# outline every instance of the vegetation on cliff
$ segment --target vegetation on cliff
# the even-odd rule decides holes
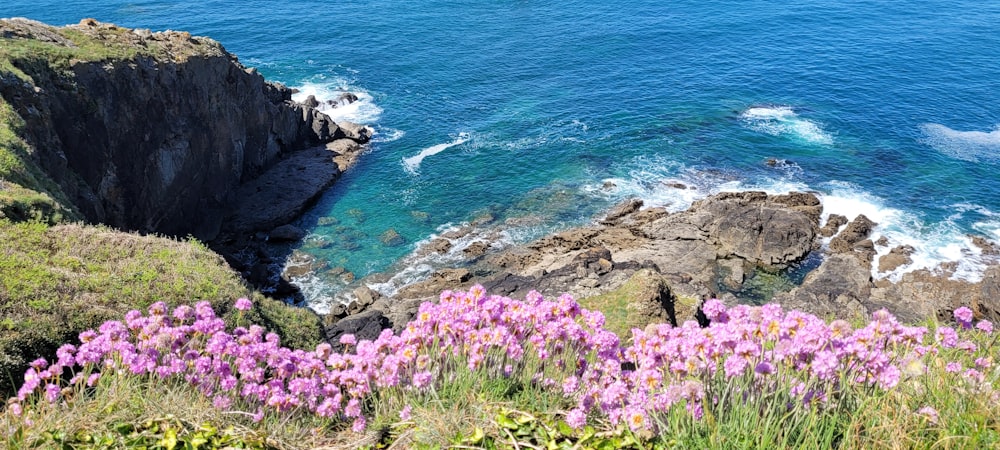
[[[51,226],[36,222],[11,223],[0,219],[0,392],[11,393],[31,359],[52,356],[59,345],[71,340],[84,330],[97,327],[105,321],[120,317],[127,311],[161,301],[173,306],[207,300],[232,324],[231,298],[255,297],[257,308],[245,314],[246,318],[280,334],[288,344],[299,346],[315,345],[320,339],[320,319],[311,310],[289,306],[251,292],[237,274],[230,269],[221,258],[196,241],[178,241],[166,238],[125,233],[98,226],[67,225]]]
[[[281,347],[280,339],[255,326],[228,328],[207,302],[171,310],[161,302],[81,334],[79,343],[61,346],[57,359],[34,361],[16,398],[11,399],[0,423],[10,446],[45,446],[199,448],[211,438],[250,448],[381,447],[546,448],[991,448],[1000,445],[1000,369],[995,358],[998,337],[990,322],[975,319],[968,307],[954,311],[956,325],[906,326],[882,309],[867,323],[827,322],[800,311],[785,311],[778,305],[726,307],[714,299],[702,306],[710,326],[658,324],[644,332],[635,328],[627,342],[607,330],[603,313],[583,309],[568,295],[549,301],[534,293],[523,301],[488,295],[476,285],[469,292],[443,292],[439,303],[423,303],[416,319],[397,335],[388,329],[373,341],[341,337],[346,351],[338,353],[325,343],[309,349]],[[254,306],[245,298],[236,301],[237,321]],[[184,405],[168,405],[167,398],[191,401]]]

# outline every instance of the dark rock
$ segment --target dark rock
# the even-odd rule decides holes
[[[995,243],[984,238],[980,236],[970,236],[972,242],[976,247],[980,248],[984,255],[995,256],[1000,255],[1000,247]]]
[[[889,241],[887,237],[885,236],[881,236],[875,241],[875,245],[881,247],[886,247],[889,245]]]
[[[381,311],[375,310],[368,310],[355,315],[351,315],[339,320],[334,324],[326,328],[325,332],[327,341],[334,347],[335,351],[342,351],[344,346],[340,343],[340,339],[343,335],[348,334],[354,335],[357,341],[366,340],[375,340],[383,330],[391,327],[392,325],[388,318],[385,317]]]
[[[320,104],[320,102],[316,99],[314,95],[309,95],[302,103],[306,106],[312,108],[318,108]]]
[[[688,189],[690,187],[683,183],[675,181],[669,181],[661,183],[665,186],[674,189],[679,189],[683,190]]]
[[[831,214],[828,218],[826,224],[820,229],[819,234],[824,237],[831,237],[836,234],[840,227],[848,223],[848,220],[845,216],[837,214]]]
[[[358,100],[358,96],[350,92],[344,92],[337,97],[336,102],[342,105],[351,104]]]
[[[335,136],[335,138],[339,138],[344,137],[360,143],[367,143],[370,139],[374,131],[369,127],[345,121],[342,121],[337,124],[342,135],[343,136]]]
[[[290,224],[286,224],[273,229],[269,234],[269,240],[277,242],[290,241],[298,241],[302,239],[306,236],[306,232],[300,228]]]
[[[847,227],[833,238],[830,243],[830,250],[836,253],[849,253],[853,252],[855,244],[869,238],[871,233],[877,224],[873,222],[865,216],[861,214],[848,224]]]

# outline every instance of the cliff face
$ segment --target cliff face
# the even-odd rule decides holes
[[[69,200],[87,220],[125,229],[214,239],[235,203],[238,189],[293,152],[345,136],[338,126],[313,108],[292,102],[289,88],[265,81],[255,70],[245,68],[217,42],[181,32],[152,33],[147,30],[131,30],[86,20],[75,26],[57,28],[21,19],[0,21],[0,95],[24,122],[20,134],[34,151],[26,156],[62,190],[51,195]]]

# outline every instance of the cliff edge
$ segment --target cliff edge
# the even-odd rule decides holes
[[[80,218],[122,229],[212,240],[224,232],[245,232],[268,229],[287,221],[340,175],[345,152],[356,152],[371,132],[352,124],[342,127],[311,106],[292,102],[290,88],[267,81],[253,69],[246,68],[216,41],[184,32],[129,29],[85,19],[77,25],[54,27],[26,19],[4,19],[0,21],[0,149],[0,212],[13,220],[32,218],[57,222],[62,218]],[[237,210],[248,207],[246,186],[282,187],[265,181],[272,167],[287,173],[287,166],[308,167],[310,172],[300,175],[309,188],[297,190],[272,214],[264,204],[251,220]],[[349,143],[324,146],[341,139]]]

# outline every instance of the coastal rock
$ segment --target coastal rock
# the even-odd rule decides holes
[[[405,240],[395,229],[391,228],[384,232],[380,235],[379,240],[386,246],[392,247],[401,245],[405,243]]]
[[[347,334],[354,335],[357,341],[366,340],[375,340],[384,329],[391,328],[392,324],[387,317],[386,318],[380,310],[371,309],[360,313],[348,316],[339,320],[331,326],[326,327],[325,331],[326,339],[337,352],[343,351],[344,346],[340,342],[340,338]]]
[[[855,245],[869,238],[871,233],[877,224],[873,222],[864,215],[860,214],[854,220],[847,224],[847,227],[833,238],[830,242],[829,246],[831,250],[836,253],[853,253],[855,249]]]
[[[464,249],[462,250],[465,255],[469,257],[478,257],[483,255],[488,251],[489,246],[486,242],[480,241],[475,241],[470,244]]]
[[[342,121],[337,124],[342,135],[336,135],[335,138],[346,138],[361,143],[367,143],[370,139],[374,131],[370,127],[346,121]]]
[[[443,290],[456,290],[468,287],[468,283],[472,277],[472,273],[467,269],[460,268],[456,269],[442,269],[435,272],[426,280],[409,285],[405,287],[397,294],[397,298],[407,299],[430,298],[436,298]]]
[[[614,207],[601,222],[602,224],[609,225],[617,223],[621,218],[637,211],[642,207],[643,203],[642,199],[629,199]]]
[[[912,263],[912,259],[911,256],[915,250],[912,246],[898,246],[890,250],[889,254],[884,255],[878,259],[878,271],[881,273],[890,272],[902,266]]]
[[[278,242],[291,241],[298,241],[302,239],[306,236],[306,232],[300,228],[290,224],[286,224],[273,229],[269,234],[269,240]]]
[[[786,293],[780,293],[773,298],[773,302],[782,304],[786,309],[798,309],[823,316],[832,316],[844,318],[866,317],[870,310],[864,304],[868,299],[873,286],[869,267],[850,254],[833,254],[828,256],[819,267],[808,274],[801,285]]]
[[[802,258],[814,247],[820,209],[818,198],[811,194],[791,194],[783,196],[769,196],[762,192],[749,192],[723,193],[695,203],[689,211],[694,216],[701,216],[691,223],[710,236],[709,242],[718,248],[717,254],[722,257],[735,256],[757,265],[780,269]]]
[[[828,218],[826,224],[820,229],[819,234],[823,237],[831,237],[835,235],[840,228],[842,226],[848,223],[847,217],[837,214],[831,214]]]

